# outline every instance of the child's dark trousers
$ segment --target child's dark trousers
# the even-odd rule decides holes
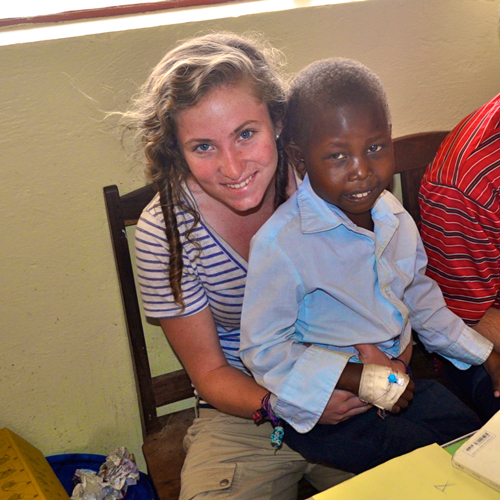
[[[434,443],[443,444],[481,427],[481,422],[475,413],[471,410],[441,384],[432,380],[416,380],[414,398],[408,408],[397,414],[386,413],[385,420],[378,416],[376,407],[363,414],[355,416],[336,425],[317,424],[309,433],[300,434],[289,425],[285,424],[284,442],[310,461],[327,464],[340,469],[358,474],[391,459],[421,447]]]
[[[461,396],[470,400],[475,407],[476,411],[483,423],[485,423],[496,413],[500,410],[500,398],[496,398],[494,395],[492,382],[490,377],[483,366],[473,366],[466,370],[459,370],[448,361],[445,361],[445,372],[451,385]]]

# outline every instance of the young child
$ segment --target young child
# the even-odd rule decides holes
[[[297,75],[292,85],[284,134],[289,155],[298,168],[305,168],[307,175],[295,195],[282,205],[253,238],[242,318],[241,357],[258,382],[271,392],[262,404],[269,414],[284,421],[284,441],[308,459],[358,473],[417,448],[435,442],[441,444],[480,427],[480,422],[473,412],[436,381],[408,381],[404,364],[396,359],[410,343],[412,327],[429,351],[440,353],[461,369],[483,364],[492,378],[497,397],[500,384],[500,355],[492,351],[492,344],[465,324],[447,308],[437,284],[425,275],[426,258],[416,225],[397,199],[385,190],[395,173],[389,107],[380,79],[362,64],[344,59],[330,59],[311,64]],[[318,423],[334,388],[351,391],[367,402],[398,413],[377,414],[377,407],[333,426]],[[377,364],[360,364],[356,344],[371,343],[381,349]]]

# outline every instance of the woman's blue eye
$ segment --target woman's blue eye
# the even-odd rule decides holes
[[[243,139],[249,139],[252,135],[252,131],[250,130],[245,130],[241,132],[240,137]]]
[[[200,144],[195,148],[201,151],[208,151],[210,147],[208,144]]]

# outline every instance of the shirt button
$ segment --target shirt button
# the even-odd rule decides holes
[[[228,479],[224,479],[222,480],[221,480],[219,484],[221,487],[225,487],[228,486],[229,482],[229,480]]]

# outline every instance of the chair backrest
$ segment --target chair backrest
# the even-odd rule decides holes
[[[403,204],[406,210],[410,213],[418,224],[420,221],[420,213],[418,201],[418,194],[422,178],[425,172],[426,167],[433,159],[441,143],[450,131],[439,131],[435,132],[427,132],[409,135],[394,139],[394,151],[396,163],[396,173],[400,173]]]
[[[117,186],[113,185],[103,188],[105,201],[124,309],[129,340],[132,353],[136,384],[138,390],[141,413],[141,419],[144,437],[158,431],[164,427],[169,419],[169,415],[159,416],[157,409],[165,405],[193,397],[193,390],[189,378],[183,369],[168,373],[152,376],[139,304],[129,244],[127,237],[126,227],[136,225],[142,211],[156,194],[152,184],[120,196]]]

